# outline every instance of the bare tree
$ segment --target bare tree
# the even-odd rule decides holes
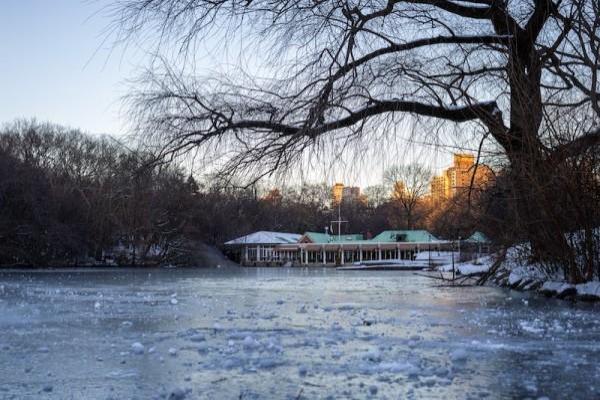
[[[160,44],[173,39],[184,53],[193,49],[193,44],[220,29],[228,39],[240,32],[257,47],[270,46],[271,61],[279,61],[283,67],[274,70],[269,80],[252,77],[236,80],[191,78],[168,68],[148,75],[145,88],[133,97],[141,132],[151,132],[166,155],[179,154],[201,146],[206,149],[225,148],[228,157],[223,170],[261,177],[297,161],[307,150],[322,146],[328,138],[359,139],[380,127],[393,124],[406,115],[464,125],[466,129],[480,133],[482,141],[490,137],[508,158],[521,227],[539,259],[552,259],[566,265],[565,271],[572,282],[583,280],[570,259],[564,257],[569,246],[559,219],[560,181],[555,178],[569,158],[599,145],[600,7],[597,0],[352,0],[330,1],[296,0],[121,0],[114,3],[115,31],[121,41],[149,32],[160,32]],[[557,115],[566,113],[582,122],[573,133],[552,129]]]
[[[421,164],[415,163],[411,163],[413,164],[394,166],[384,172],[384,182],[391,188],[392,196],[392,200],[400,205],[403,209],[406,219],[406,229],[413,229],[413,219],[415,210],[419,202],[425,195],[428,192],[430,180],[432,175],[430,170]]]
[[[377,207],[385,203],[389,198],[390,193],[388,188],[384,185],[378,184],[380,185],[375,185],[369,186],[365,188],[364,193],[367,199],[368,204],[373,207]]]

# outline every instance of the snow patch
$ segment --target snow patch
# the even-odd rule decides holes
[[[581,296],[585,296],[596,297],[600,298],[600,282],[586,282],[588,283],[580,284],[576,285],[577,294]]]
[[[461,263],[454,263],[454,270],[459,274],[465,275],[476,274],[487,272],[490,268],[494,261],[491,256],[487,256],[479,259]],[[447,272],[451,272],[453,269],[452,263],[443,265],[438,268],[440,271]]]

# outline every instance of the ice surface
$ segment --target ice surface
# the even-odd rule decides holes
[[[496,398],[599,398],[600,369],[600,321],[596,304],[558,302],[532,293],[520,293],[492,287],[463,288],[437,287],[437,281],[408,272],[388,271],[340,271],[319,269],[255,269],[207,271],[190,269],[85,271],[0,273],[2,292],[0,306],[0,398],[31,399],[97,398],[182,399],[343,398]],[[589,284],[581,289],[592,293],[599,288]]]

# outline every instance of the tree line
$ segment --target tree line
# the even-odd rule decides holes
[[[192,264],[201,243],[217,246],[232,238],[260,230],[295,232],[315,231],[323,232],[337,216],[337,210],[331,201],[331,187],[325,184],[301,184],[289,187],[277,188],[256,184],[240,188],[224,185],[212,176],[193,176],[175,163],[156,163],[153,155],[137,149],[132,150],[107,136],[90,136],[77,129],[33,121],[19,121],[0,129],[0,265],[29,265],[36,266],[86,264],[113,262],[118,264],[139,265],[169,262]],[[384,183],[367,188],[362,198],[343,200],[341,207],[343,217],[350,222],[343,225],[343,233],[362,233],[366,236],[388,229],[426,228],[445,236],[457,234],[434,211],[423,199],[423,188],[430,176],[415,166],[405,169],[393,166],[382,179]],[[395,187],[400,176],[413,179],[413,186],[420,192],[398,191]],[[419,176],[409,176],[411,168],[419,172]],[[476,227],[472,220],[466,231]]]

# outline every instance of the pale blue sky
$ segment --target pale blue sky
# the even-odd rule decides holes
[[[91,133],[119,135],[126,132],[128,122],[122,100],[130,88],[126,81],[135,77],[147,63],[147,58],[142,51],[131,46],[125,50],[122,46],[113,51],[112,41],[104,43],[106,27],[112,22],[102,10],[112,0],[3,0],[0,16],[0,124],[10,122],[18,118],[33,118],[79,128]],[[401,149],[407,144],[399,142],[399,150],[367,155],[361,168],[355,171],[345,165],[338,165],[332,169],[328,166],[322,167],[326,172],[316,172],[317,180],[338,181],[364,185],[378,181],[387,164],[399,162],[398,154],[412,154],[410,158],[415,158],[414,148]],[[203,45],[200,67],[206,72],[209,67],[222,71],[239,62],[235,47],[226,49],[223,44],[208,40]],[[451,151],[446,150],[441,152],[436,151],[429,156],[432,166],[437,169],[448,163]],[[349,155],[353,165],[354,156]],[[370,168],[364,169],[365,162]]]
[[[3,0],[0,17],[0,123],[9,122],[17,118],[35,118],[81,128],[89,132],[117,134],[123,131],[125,121],[120,118],[121,104],[120,99],[126,92],[126,80],[132,77],[137,63],[141,64],[141,58],[132,51],[125,53],[121,50],[110,54],[110,43],[102,45],[103,32],[110,21],[99,12],[104,2],[92,0]]]

